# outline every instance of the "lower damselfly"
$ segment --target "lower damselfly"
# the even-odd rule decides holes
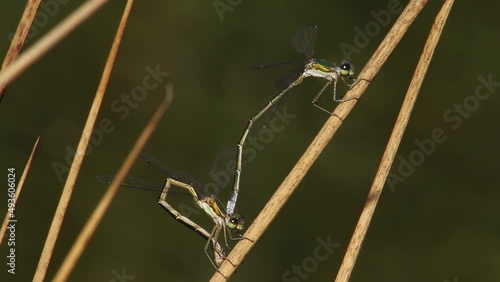
[[[230,214],[225,212],[218,199],[213,195],[206,195],[202,192],[201,185],[197,178],[186,173],[176,171],[171,169],[155,158],[142,153],[139,155],[144,161],[167,176],[166,181],[164,185],[156,185],[146,180],[127,176],[120,186],[145,190],[161,191],[158,202],[171,216],[203,237],[207,241],[204,248],[205,252],[216,269],[226,258],[226,253],[218,241],[221,231],[223,232],[226,247],[229,247],[227,239],[238,240],[243,239],[240,232],[244,229],[244,222],[242,218],[239,214]],[[208,231],[181,213],[176,209],[167,201],[167,197],[172,187],[177,187],[188,191],[190,195],[198,206],[212,219],[215,225],[210,233]],[[115,177],[111,175],[102,175],[95,177],[99,180],[106,183],[110,184]],[[237,236],[233,238],[232,231],[236,231]],[[212,248],[213,254],[209,255],[209,247]]]

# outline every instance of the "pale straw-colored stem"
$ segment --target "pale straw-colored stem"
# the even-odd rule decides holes
[[[50,228],[44,246],[33,281],[40,282],[44,280],[46,273],[58,236],[73,190],[75,183],[83,161],[90,137],[92,133],[102,101],[116,57],[123,33],[133,1],[129,0],[127,3],[114,40],[111,49],[92,105],[78,145],[75,156],[73,161]],[[88,7],[87,10],[98,9],[95,3],[94,6]],[[84,19],[79,20],[70,20],[75,24],[82,21]],[[68,32],[72,29],[68,28],[62,29]],[[85,5],[97,1],[88,1]],[[21,59],[20,57],[11,67]]]
[[[384,153],[379,167],[368,195],[366,203],[362,211],[358,222],[348,247],[339,271],[334,282],[345,282],[349,281],[363,242],[365,238],[385,183],[401,141],[422,84],[441,34],[449,13],[453,4],[453,0],[447,0],[438,14],[433,25],[410,84],[404,101]],[[372,278],[376,281],[378,279]]]

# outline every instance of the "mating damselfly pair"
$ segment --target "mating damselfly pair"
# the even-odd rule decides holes
[[[225,212],[219,200],[213,195],[206,195],[202,190],[202,186],[197,178],[187,173],[171,169],[157,159],[144,153],[140,153],[141,159],[159,171],[165,174],[167,178],[164,185],[158,185],[140,178],[128,177],[120,184],[124,187],[155,191],[161,191],[158,202],[171,216],[191,229],[207,240],[205,247],[205,252],[216,269],[226,258],[226,253],[218,241],[221,230],[224,236],[225,244],[228,248],[228,242],[227,237],[233,240],[239,240],[243,238],[240,233],[243,229],[245,223],[239,214],[230,214]],[[174,186],[186,190],[193,199],[196,204],[214,221],[215,225],[210,233],[208,231],[181,213],[172,205],[167,200],[168,194]],[[95,177],[99,180],[106,183],[110,184],[115,177],[111,175],[102,175]],[[233,237],[231,231],[235,230],[238,237]],[[209,251],[210,247],[212,251],[212,256]]]
[[[263,118],[264,114],[270,112],[289,90],[302,83],[303,79],[309,77],[317,77],[327,80],[326,84],[317,94],[311,102],[317,107],[328,114],[334,114],[318,104],[318,100],[327,87],[333,83],[333,102],[347,101],[352,99],[336,99],[336,83],[340,78],[350,87],[355,82],[354,75],[354,69],[350,62],[345,60],[340,64],[334,64],[322,59],[313,59],[317,30],[317,26],[306,26],[296,31],[292,37],[291,44],[295,51],[304,55],[307,59],[298,70],[294,72],[286,79],[286,83],[279,88],[275,97],[270,100],[256,115],[249,119],[247,126],[237,146],[236,167],[232,193],[227,203],[225,211],[216,196],[204,194],[197,179],[187,174],[173,171],[156,159],[141,153],[141,158],[146,162],[167,175],[167,179],[164,185],[160,186],[151,185],[146,181],[129,177],[123,182],[122,186],[141,189],[161,191],[158,202],[164,209],[176,219],[196,232],[206,240],[205,251],[213,265],[217,268],[226,257],[226,252],[218,241],[221,230],[223,232],[225,247],[229,247],[227,237],[234,240],[246,239],[239,234],[243,229],[244,224],[242,219],[238,214],[234,213],[239,193],[243,159],[243,149],[246,140],[256,121]],[[173,185],[189,192],[196,203],[213,221],[215,225],[211,233],[175,209],[167,200],[168,194]],[[108,183],[112,181],[113,176],[98,176],[99,180]],[[279,64],[258,66],[253,69],[262,69],[272,66],[289,64],[288,62]],[[234,238],[231,232],[234,230],[238,233]]]

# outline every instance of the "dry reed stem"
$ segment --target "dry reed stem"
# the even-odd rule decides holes
[[[126,6],[110,51],[98,88],[79,142],[75,156],[73,161],[59,202],[41,255],[33,281],[43,281],[54,249],[66,210],[70,200],[74,185],[83,161],[88,144],[102,101],[116,57],[123,33],[133,1],[129,0]]]
[[[413,108],[417,98],[437,44],[450,11],[453,4],[453,0],[447,0],[438,14],[432,27],[428,38],[413,76],[396,122],[372,185],[370,189],[364,209],[363,209],[338,273],[335,282],[345,282],[349,280],[356,262],[360,250],[368,229],[388,175],[409,120]]]
[[[68,277],[96,229],[114,198],[123,180],[129,172],[137,157],[151,135],[163,114],[169,106],[173,98],[173,92],[172,85],[168,84],[165,98],[143,131],[120,169],[96,208],[95,209],[79,235],[58,271],[53,281],[55,282],[66,281]]]
[[[2,65],[2,69],[4,69],[9,65],[16,59],[18,58],[21,51],[23,47],[39,6],[42,0],[29,0],[25,8],[25,9],[10,45],[5,58]],[[1,102],[6,89],[7,84],[0,84],[0,102]]]
[[[319,156],[345,119],[352,110],[357,102],[356,99],[339,104],[336,108],[333,115],[327,121],[305,152],[248,229],[244,236],[252,240],[242,240],[237,244],[229,255],[227,260],[220,266],[219,271],[214,274],[210,281],[223,281],[230,277],[234,272],[243,259],[268,227],[282,207],[283,207],[315,161]],[[359,76],[361,78],[358,84],[346,93],[346,97],[351,98],[360,98],[368,86],[368,81],[373,81],[373,79],[408,29],[414,20],[426,4],[427,0],[412,0],[407,6],[379,46]]]
[[[14,198],[14,207],[17,203],[17,201],[22,189],[29,170],[31,166],[32,160],[40,139],[40,136],[38,136],[34,145],[32,151],[28,160],[25,166],[24,170],[18,183]],[[7,227],[10,217],[10,213],[7,209],[7,212],[4,221],[0,230],[0,246],[3,241],[3,240]]]
[[[0,72],[0,85],[7,85],[16,78],[30,66],[44,55],[74,29],[83,23],[88,18],[92,15],[109,0],[88,0],[69,16],[39,40],[30,48],[24,52],[21,56],[5,69]]]

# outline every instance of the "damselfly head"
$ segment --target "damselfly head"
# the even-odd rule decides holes
[[[339,68],[339,74],[344,77],[346,77],[350,79],[354,79],[355,72],[354,67],[349,60],[345,60],[339,65],[338,70]]]
[[[228,219],[227,224],[228,228],[232,229],[236,229],[238,231],[242,231],[244,228],[244,220],[241,215],[235,213],[231,215],[230,215]]]

